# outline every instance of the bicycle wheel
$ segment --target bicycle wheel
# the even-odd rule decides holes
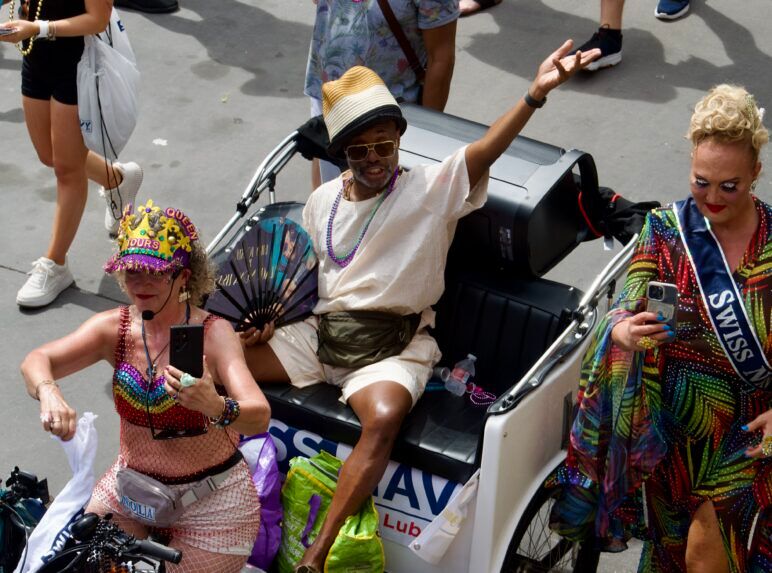
[[[578,572],[577,561],[580,548],[578,543],[567,540],[551,531],[549,527],[549,517],[552,506],[559,492],[556,488],[548,489],[541,487],[528,505],[516,529],[508,548],[501,573],[562,572]],[[591,570],[586,569],[581,573],[588,573],[595,570],[594,566]]]

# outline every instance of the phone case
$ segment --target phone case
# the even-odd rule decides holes
[[[647,311],[662,314],[665,320],[663,322],[670,325],[675,333],[677,322],[678,289],[674,284],[651,281],[647,288]],[[663,295],[660,300],[651,298],[651,294],[652,287],[661,287]]]
[[[175,325],[170,328],[170,365],[197,378],[201,377],[203,373],[204,327],[200,325]]]

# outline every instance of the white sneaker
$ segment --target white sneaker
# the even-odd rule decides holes
[[[54,301],[58,295],[73,283],[74,279],[66,263],[60,266],[46,257],[42,257],[32,263],[32,269],[29,273],[29,277],[17,294],[16,301],[19,306],[31,308],[43,307]]]
[[[105,215],[105,227],[111,236],[115,236],[118,232],[119,222],[123,213],[124,208],[129,204],[134,204],[139,189],[142,183],[143,177],[143,172],[140,166],[135,162],[123,163],[114,162],[111,166],[120,172],[123,177],[122,182],[116,187],[111,189],[107,189],[100,187],[99,192],[101,196],[105,198],[107,205]]]

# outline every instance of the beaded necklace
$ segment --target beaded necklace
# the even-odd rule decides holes
[[[29,43],[26,49],[23,48],[23,43],[21,42],[15,44],[16,48],[23,56],[27,56],[31,53],[35,40],[38,36],[33,36],[29,38]],[[35,17],[33,21],[36,21],[40,19],[41,11],[43,3],[43,0],[38,0]],[[13,18],[15,10],[15,0],[11,0],[9,7],[9,19]]]
[[[345,183],[341,188],[333,204],[327,226],[326,244],[327,248],[327,253],[334,263],[343,268],[349,265],[353,259],[376,213],[383,202],[392,192],[399,174],[399,168],[396,168],[392,176],[387,189],[378,200],[371,211],[360,232],[358,239],[352,249],[345,255],[340,257],[335,254],[333,246],[333,225],[335,216],[345,189]]]

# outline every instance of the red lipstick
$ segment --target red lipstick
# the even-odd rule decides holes
[[[722,211],[726,208],[726,205],[719,205],[707,203],[705,203],[706,208],[713,213],[718,213]]]

